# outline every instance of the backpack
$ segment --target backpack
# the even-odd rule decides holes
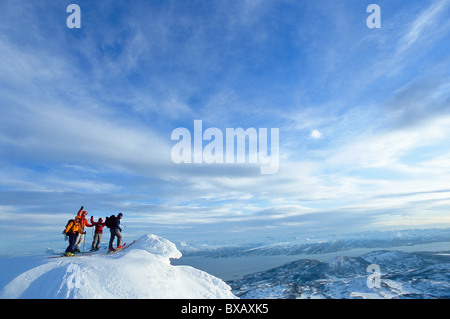
[[[115,222],[116,218],[115,215],[111,215],[110,217],[106,217],[105,224],[105,225],[107,228],[111,228],[115,227]]]
[[[72,231],[72,229],[74,225],[75,224],[75,220],[73,219],[69,219],[64,229],[64,231],[71,222],[73,223],[73,224],[71,228],[71,229],[69,229],[67,233],[73,232]]]

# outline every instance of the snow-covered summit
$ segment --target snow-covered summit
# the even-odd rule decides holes
[[[46,256],[23,257],[0,260],[0,298],[179,298],[183,299],[192,298],[236,298],[231,292],[231,288],[220,279],[207,273],[188,266],[174,266],[170,264],[170,258],[180,258],[181,254],[173,243],[156,235],[145,235],[139,239],[130,247],[118,253],[110,255],[97,255],[77,257],[50,259]]]

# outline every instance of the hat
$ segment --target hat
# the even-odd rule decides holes
[[[124,214],[120,213],[119,212],[118,217],[122,217],[123,215]]]
[[[87,215],[87,211],[83,211],[82,214],[83,215]]]

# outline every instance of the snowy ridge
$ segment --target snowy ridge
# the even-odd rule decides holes
[[[231,292],[231,288],[223,281],[207,273],[188,266],[172,266],[169,258],[180,258],[181,254],[173,243],[155,235],[145,235],[128,248],[116,254],[105,256],[100,255],[49,259],[45,256],[25,257],[0,260],[0,268],[4,270],[0,275],[0,298],[134,298],[178,298],[182,299],[193,298],[236,298]]]

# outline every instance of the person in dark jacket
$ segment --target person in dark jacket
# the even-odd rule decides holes
[[[110,227],[110,231],[111,235],[109,243],[109,251],[116,251],[113,247],[113,243],[115,238],[117,237],[117,249],[118,249],[122,248],[121,243],[122,239],[121,232],[122,230],[120,226],[120,221],[124,214],[120,213],[119,213],[117,217],[113,219],[112,227]]]
[[[91,251],[95,251],[99,250],[99,246],[102,238],[103,228],[105,225],[102,218],[99,218],[97,222],[94,222],[93,216],[91,216],[91,220],[90,220],[92,225],[95,226],[94,238],[93,239]]]

